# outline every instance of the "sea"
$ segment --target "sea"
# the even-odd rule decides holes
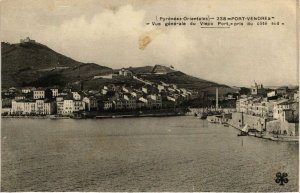
[[[125,118],[105,119],[68,119],[54,120],[48,119],[2,118],[1,123],[1,191],[133,191],[170,191],[174,192],[183,191],[187,192],[204,191],[238,191],[242,192],[271,191],[298,191],[298,161],[299,150],[298,143],[292,142],[279,142],[248,136],[236,136],[240,132],[232,127],[226,127],[220,124],[212,124],[192,116],[172,117]],[[281,184],[275,182],[277,173],[287,173],[288,182]]]

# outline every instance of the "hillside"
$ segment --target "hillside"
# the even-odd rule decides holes
[[[127,69],[130,70],[134,73],[140,75],[143,79],[148,80],[154,83],[158,83],[163,82],[171,84],[175,84],[180,88],[186,88],[201,91],[207,91],[209,95],[210,94],[215,94],[216,87],[220,88],[219,89],[219,94],[225,94],[231,92],[236,92],[236,89],[231,88],[231,87],[202,79],[188,75],[180,71],[175,71],[175,70],[165,66],[160,65],[157,65],[153,66],[149,66],[132,68],[132,67]],[[160,71],[156,74],[157,73],[153,73],[157,68],[155,67],[159,67]]]
[[[38,43],[34,43],[10,44],[1,42],[2,60],[2,87],[7,88],[12,86],[16,87],[27,86],[41,86],[43,87],[56,85],[63,86],[67,84],[78,84],[79,81],[83,82],[84,88],[87,89],[96,89],[103,85],[111,83],[120,85],[125,84],[135,86],[140,86],[144,84],[136,80],[110,79],[105,79],[101,78],[97,79],[93,79],[94,76],[99,75],[104,75],[113,73],[113,69],[93,63],[83,63],[58,53],[46,46]],[[234,90],[227,86],[190,76],[182,72],[174,70],[173,67],[169,67],[157,64],[153,66],[133,67],[126,68],[131,71],[132,71],[134,75],[139,76],[146,80],[156,83],[162,82],[176,84],[181,88],[194,89],[200,91],[206,90],[209,94],[213,94],[215,91],[215,87],[219,87],[220,94],[230,92],[234,92]]]
[[[113,70],[110,68],[91,63],[82,63],[65,56],[56,52],[44,45],[37,43],[9,44],[1,42],[2,59],[2,86],[5,87],[30,85],[39,83],[39,82],[55,84],[57,83],[61,84],[65,84],[66,82],[75,81],[79,78],[84,79],[92,77],[96,75],[109,73]],[[44,85],[36,85],[40,87]]]

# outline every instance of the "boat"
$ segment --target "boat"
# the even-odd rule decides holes
[[[50,119],[54,120],[61,119],[70,119],[70,117],[62,116],[50,115]]]
[[[241,133],[237,134],[237,136],[247,136],[248,134],[248,125],[247,124],[242,128]]]
[[[240,132],[242,133],[237,134],[237,136],[247,136],[248,134],[244,132]]]
[[[199,119],[205,120],[207,118],[207,114],[205,113],[200,113],[198,116]]]
[[[252,132],[248,132],[248,135],[251,136],[256,136],[256,133]]]

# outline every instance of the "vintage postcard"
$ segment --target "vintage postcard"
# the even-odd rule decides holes
[[[112,0],[2,0],[0,16],[1,58],[1,191],[6,192],[92,192],[299,192],[299,0]]]

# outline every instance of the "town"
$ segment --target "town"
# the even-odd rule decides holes
[[[251,88],[248,95],[243,94],[238,96],[236,103],[236,108],[226,112],[218,107],[218,103],[215,104],[221,113],[214,115],[207,116],[207,120],[212,123],[220,123],[226,125],[230,125],[242,131],[240,135],[254,135],[257,137],[267,138],[273,140],[279,140],[294,141],[298,141],[299,131],[299,92],[298,88],[291,89],[287,87],[267,88],[269,89],[264,88],[262,84],[255,83]],[[198,111],[198,115],[203,116],[203,113]],[[216,98],[219,98],[216,94]]]
[[[93,115],[99,115],[106,112],[123,112],[142,111],[158,112],[162,113],[164,109],[168,112],[172,111],[182,102],[194,99],[200,97],[197,91],[182,88],[178,88],[176,84],[169,84],[162,82],[159,84],[155,84],[132,75],[132,72],[123,68],[118,71],[115,75],[123,78],[127,77],[134,78],[143,83],[143,86],[136,85],[134,86],[124,83],[123,85],[108,84],[103,86],[96,90],[82,90],[77,88],[61,87],[56,86],[44,88],[26,87],[19,88],[11,87],[12,88],[2,90],[2,116],[35,116],[58,115],[55,117],[68,117],[79,118],[86,114]]]
[[[274,139],[272,136],[276,135],[278,139],[278,135],[285,136],[297,136],[296,140],[298,140],[299,132],[299,90],[288,89],[288,87],[279,87],[279,88],[267,91],[262,85],[255,84],[251,89],[251,96],[242,96],[238,99],[236,103],[236,107],[237,113],[233,113],[232,116],[231,124],[241,127],[243,123],[248,125],[250,129],[258,132],[263,135]]]

